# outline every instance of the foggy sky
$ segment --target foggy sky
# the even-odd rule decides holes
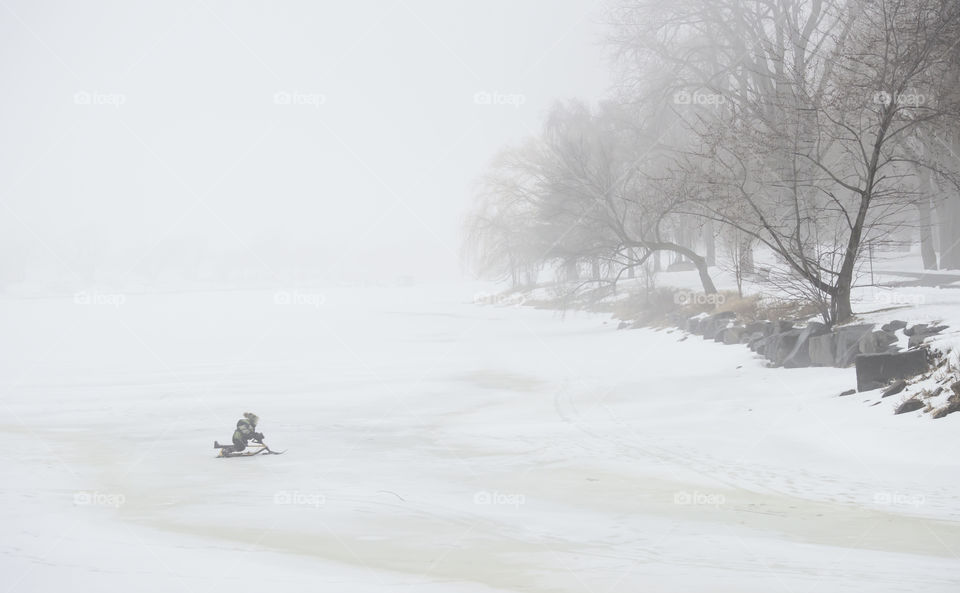
[[[297,257],[320,263],[332,270],[425,275],[428,269],[447,274],[456,270],[460,225],[472,183],[500,146],[537,130],[542,114],[556,98],[598,99],[609,81],[599,41],[598,3],[579,0],[401,2],[4,2],[0,10],[0,61],[5,91],[0,98],[1,238],[6,266],[26,253],[50,262],[50,274],[72,274],[90,258],[130,270],[176,253],[188,258],[197,250],[230,252],[245,265],[270,267]]]

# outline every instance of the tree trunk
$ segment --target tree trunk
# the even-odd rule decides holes
[[[921,252],[924,270],[935,270],[938,268],[937,255],[934,248],[933,235],[933,229],[930,204],[929,199],[924,195],[917,203],[919,218]]]
[[[707,262],[705,258],[697,256],[692,257],[688,256],[696,266],[699,274],[703,289],[706,294],[715,294],[718,292],[709,274]]]
[[[713,219],[708,218],[704,225],[705,254],[707,265],[712,266],[716,266],[716,245]]]
[[[739,263],[738,264],[741,275],[748,275],[754,273],[754,265],[753,250],[749,238],[744,238],[740,244],[737,251],[739,259]]]
[[[938,219],[940,235],[940,269],[960,269],[960,196],[952,193],[941,201],[938,208]]]

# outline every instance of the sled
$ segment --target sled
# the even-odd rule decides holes
[[[220,445],[215,441],[215,447],[220,449],[216,458],[243,457],[252,457],[260,454],[269,455],[279,455],[284,453],[287,451],[273,451],[264,443],[255,443],[242,452],[234,452],[226,453],[223,451],[233,445]]]

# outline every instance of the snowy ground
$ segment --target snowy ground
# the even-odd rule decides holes
[[[745,348],[683,338],[679,332],[618,331],[601,316],[472,305],[472,291],[385,288],[276,293],[248,291],[150,295],[87,294],[85,298],[4,299],[1,308],[2,433],[8,446],[0,495],[0,567],[4,591],[195,591],[205,593],[234,586],[274,593],[293,591],[765,592],[960,591],[960,478],[956,471],[960,413],[935,421],[915,415],[893,416],[875,395],[834,396],[855,384],[853,369],[768,369]],[[289,450],[284,456],[215,460],[211,441],[228,439],[238,416],[249,409],[259,414],[270,446]]]

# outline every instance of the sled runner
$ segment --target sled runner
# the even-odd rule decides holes
[[[237,457],[249,457],[261,454],[268,455],[281,455],[287,451],[272,451],[265,443],[259,442],[252,445],[247,449],[241,452],[224,452],[232,447],[232,445],[220,445],[216,440],[213,447],[219,449],[218,458]]]

